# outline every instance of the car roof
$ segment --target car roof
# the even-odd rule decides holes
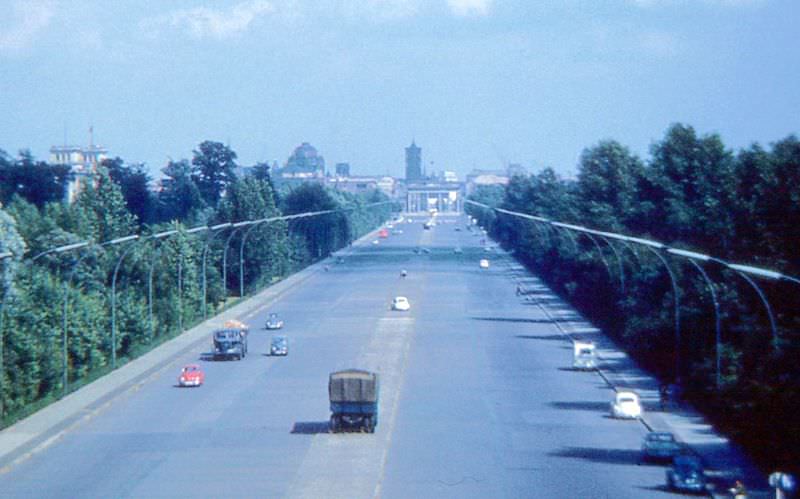
[[[184,369],[200,369],[200,366],[197,364],[186,364],[185,366],[184,364]]]
[[[645,438],[656,440],[675,440],[675,436],[670,432],[650,432]]]
[[[397,296],[396,295],[395,300],[399,301],[406,300],[407,302],[407,298],[404,296]]]
[[[694,455],[688,454],[679,454],[673,458],[673,463],[677,465],[691,466],[702,467],[702,462],[700,458]]]

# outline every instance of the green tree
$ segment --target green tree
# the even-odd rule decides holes
[[[645,230],[665,242],[681,241],[694,247],[719,255],[726,256],[731,247],[734,223],[731,216],[735,184],[733,172],[733,155],[724,146],[718,134],[698,137],[693,127],[677,124],[670,127],[662,141],[653,145],[651,149],[652,158],[640,188],[640,201],[650,210],[639,217]],[[715,234],[713,239],[708,238],[708,234]]]
[[[244,254],[246,262],[244,280],[246,289],[262,277],[269,279],[274,276],[281,276],[288,270],[287,225],[285,221],[272,221],[245,228],[231,242],[233,248],[239,247],[243,236],[247,236]],[[273,190],[269,182],[252,176],[248,176],[233,183],[220,203],[216,216],[218,222],[231,221],[254,220],[281,216],[275,203]],[[228,270],[229,286],[238,289],[239,268],[232,268],[236,260],[230,259],[231,266]]]
[[[577,189],[580,217],[586,223],[605,230],[622,230],[634,210],[637,196],[637,184],[643,173],[644,164],[625,147],[613,140],[606,140],[591,148],[584,150],[580,158]]]
[[[125,164],[121,158],[117,157],[112,159],[106,159],[100,164],[108,169],[111,179],[119,185],[129,211],[136,217],[140,224],[151,223],[155,220],[155,200],[148,186],[151,179],[144,164]]]
[[[198,150],[193,151],[194,156],[192,160],[192,177],[206,203],[214,208],[224,192],[237,178],[235,171],[237,165],[235,161],[237,157],[236,153],[222,143],[210,141],[204,141],[198,146]]]
[[[187,160],[170,161],[162,171],[164,177],[161,181],[162,189],[158,197],[160,213],[158,219],[163,222],[176,219],[185,221],[190,219],[206,207],[198,187],[192,177],[192,168]]]
[[[61,202],[65,197],[67,181],[71,178],[70,168],[65,165],[50,165],[45,162],[36,161],[29,151],[21,151],[18,159],[12,161],[4,151],[0,150],[0,202],[7,204],[15,193],[40,208],[49,202]]]
[[[289,227],[304,235],[306,240],[309,253],[316,259],[326,256],[346,242],[341,240],[342,229],[340,225],[347,223],[342,214],[336,213],[301,219],[291,223]],[[283,201],[283,212],[287,215],[309,212],[336,210],[340,207],[331,194],[319,183],[305,183],[290,191]]]
[[[107,168],[99,167],[94,184],[87,185],[85,190],[81,192],[73,207],[81,212],[81,216],[85,216],[90,228],[90,237],[94,240],[100,242],[108,241],[115,238],[133,234],[137,225],[135,216],[128,211],[126,203],[119,186],[111,180]]]

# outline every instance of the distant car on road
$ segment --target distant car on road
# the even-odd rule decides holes
[[[481,259],[479,263],[479,267],[482,269],[488,269],[490,265],[488,259]]]
[[[204,373],[198,364],[188,364],[182,368],[178,383],[182,387],[196,387],[202,385],[204,382]]]
[[[620,391],[615,394],[615,397],[611,404],[611,414],[613,418],[628,419],[636,419],[641,417],[642,411],[639,396],[635,392],[629,391]]]
[[[283,335],[276,335],[271,338],[270,349],[270,355],[275,356],[284,356],[288,355],[288,338]]]
[[[398,296],[393,299],[392,306],[392,310],[399,311],[410,311],[410,304],[407,298],[403,296]]]
[[[574,348],[573,363],[573,369],[580,370],[593,370],[597,368],[596,357],[596,350],[593,342],[579,341],[575,341],[573,344]]]
[[[707,480],[702,462],[697,456],[690,454],[680,454],[673,459],[672,467],[666,471],[666,480],[668,488],[674,491],[695,493],[700,494],[706,492]]]
[[[265,329],[270,330],[275,330],[283,328],[284,324],[284,320],[280,320],[277,313],[270,313],[265,325]]]
[[[668,432],[651,432],[646,435],[642,444],[642,458],[646,461],[670,461],[681,452],[683,447],[676,439],[672,433]]]
[[[454,254],[462,254],[463,252],[462,248],[460,247],[455,247],[454,250]]]

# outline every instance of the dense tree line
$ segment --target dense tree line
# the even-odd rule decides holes
[[[358,195],[330,191],[317,184],[307,184],[279,193],[275,191],[266,164],[255,165],[251,174],[239,177],[236,153],[222,143],[207,141],[200,144],[190,160],[170,161],[164,168],[159,190],[150,188],[153,182],[143,164],[127,164],[120,158],[106,159],[73,203],[64,203],[69,167],[37,161],[26,151],[14,158],[0,150],[0,254],[12,254],[0,261],[0,304],[0,428],[95,377],[149,349],[213,314],[232,300],[236,300],[325,257],[387,220],[393,208],[381,192]],[[331,210],[335,212],[290,223],[279,220],[233,228],[229,224],[319,210]],[[53,248],[76,244],[75,249],[54,253]],[[136,234],[139,238],[118,243],[114,240]]]
[[[679,379],[687,397],[747,448],[767,470],[779,467],[796,471],[800,449],[800,372],[800,286],[791,282],[754,278],[773,311],[778,335],[773,335],[766,308],[754,287],[743,277],[719,264],[698,262],[711,280],[721,317],[721,377],[717,384],[714,304],[710,290],[699,271],[687,259],[661,254],[677,279],[679,310],[680,344],[675,331],[675,296],[665,264],[645,246],[607,241],[490,210],[467,207],[481,224],[574,305],[618,339],[640,362],[667,382]],[[628,148],[611,139],[582,151],[576,179],[562,179],[550,168],[530,176],[515,176],[507,186],[483,186],[472,196],[473,200],[492,206],[598,230],[659,241],[673,247],[707,254],[723,260],[767,268],[800,277],[800,228],[800,141],[792,135],[765,148],[757,144],[736,152],[726,148],[718,134],[700,135],[690,126],[678,124],[669,127],[663,139],[653,144],[646,160],[633,155]]]

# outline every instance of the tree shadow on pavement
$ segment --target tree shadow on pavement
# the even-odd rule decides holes
[[[549,453],[550,456],[569,458],[576,458],[601,463],[625,465],[640,465],[641,454],[639,450],[629,449],[614,449],[587,447],[566,447],[558,451]]]
[[[330,433],[330,426],[328,420],[323,422],[295,422],[290,433],[295,434],[315,434]]]
[[[563,342],[567,341],[564,336],[560,334],[548,335],[528,335],[520,334],[515,336],[516,338],[523,339],[555,341]]]
[[[494,317],[471,317],[471,319],[481,321],[494,321],[499,322],[522,323],[543,323],[548,324],[553,322],[548,319],[538,319],[516,318]],[[561,338],[563,339],[563,335]]]
[[[582,410],[589,411],[608,412],[609,408],[609,402],[573,401],[566,402],[552,402],[548,404],[552,407],[564,410]]]

